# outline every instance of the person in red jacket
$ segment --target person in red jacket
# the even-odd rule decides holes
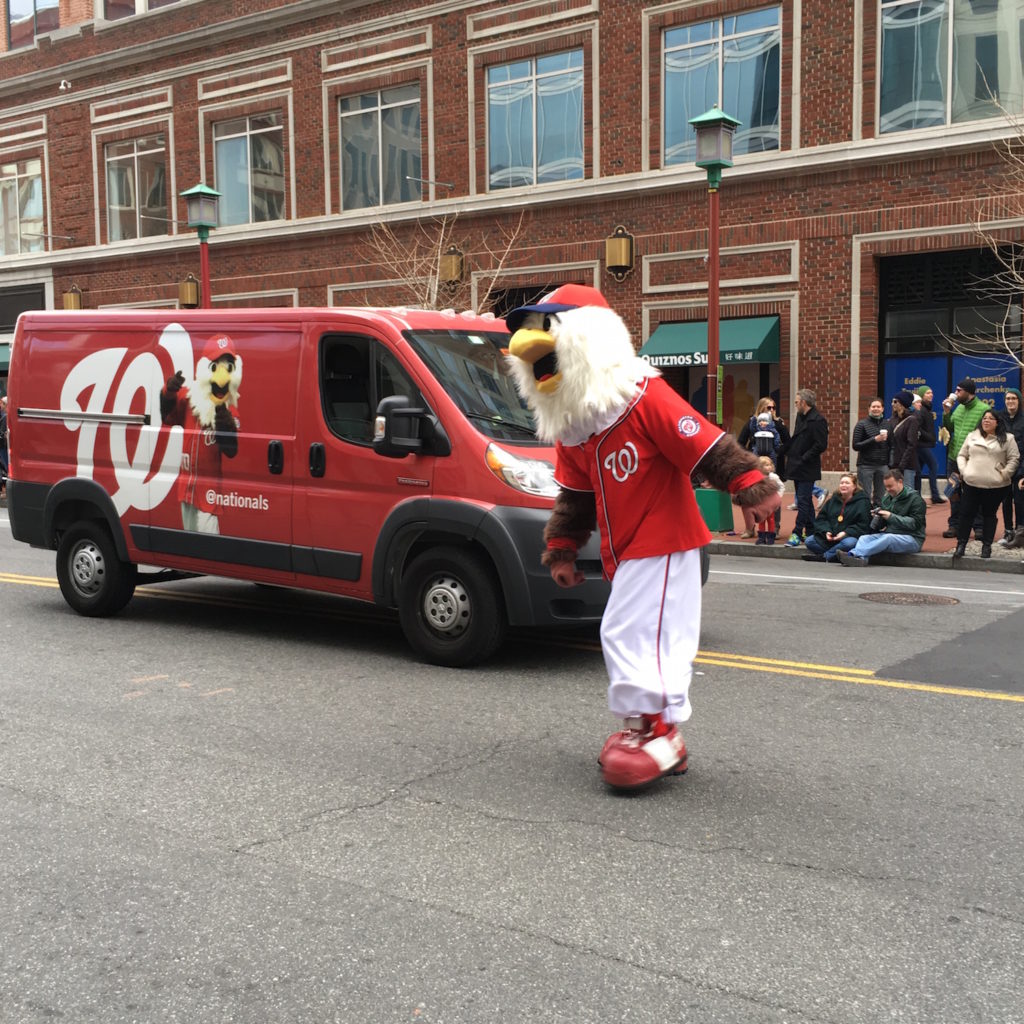
[[[243,363],[228,335],[220,334],[210,338],[197,364],[194,384],[188,387],[180,370],[168,380],[159,397],[163,424],[183,426],[185,432],[178,487],[184,529],[215,534],[220,532],[217,498],[220,494],[222,457],[232,458],[237,454],[239,421],[237,411]]]
[[[613,585],[601,626],[602,647],[609,678],[608,705],[624,726],[608,738],[599,756],[603,779],[617,789],[637,789],[667,775],[685,773],[689,758],[677,724],[690,718],[689,686],[699,638],[701,590],[700,550],[711,538],[697,505],[690,474],[699,474],[713,486],[732,493],[735,504],[752,509],[759,521],[773,515],[780,500],[775,484],[767,480],[754,455],[702,416],[661,379],[658,371],[636,355],[627,328],[599,291],[585,286],[563,285],[535,304],[521,307],[504,318],[511,332],[510,363],[519,390],[536,415],[539,437],[556,444],[556,479],[561,487],[545,531],[546,552],[543,559],[557,585],[571,587],[584,579],[575,564],[576,554],[596,525],[600,529],[603,569]]]

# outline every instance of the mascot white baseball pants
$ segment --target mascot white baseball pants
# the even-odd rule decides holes
[[[701,613],[701,573],[699,549],[621,562],[616,570],[601,627],[602,650],[609,678],[608,699],[610,711],[620,718],[663,712],[667,721],[683,722],[692,714],[687,692],[692,678],[692,665],[698,649]]]

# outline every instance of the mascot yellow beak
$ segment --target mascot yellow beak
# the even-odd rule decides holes
[[[211,397],[214,404],[223,404],[228,399],[230,382],[234,369],[234,361],[229,357],[217,359],[211,368]]]
[[[532,366],[537,390],[540,394],[550,394],[558,390],[561,380],[555,350],[555,341],[546,330],[531,328],[520,328],[511,338],[508,350],[511,355]]]

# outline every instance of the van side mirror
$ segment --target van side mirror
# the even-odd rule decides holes
[[[378,406],[374,424],[372,444],[375,452],[380,455],[392,458],[402,458],[411,453],[450,455],[451,447],[448,437],[432,412],[426,408],[413,407],[408,396],[394,395],[382,399]]]

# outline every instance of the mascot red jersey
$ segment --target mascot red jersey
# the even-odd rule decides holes
[[[690,717],[689,687],[699,639],[701,597],[700,548],[712,539],[699,511],[690,478],[696,472],[762,519],[772,515],[780,500],[775,487],[759,469],[756,458],[697,412],[662,380],[658,371],[637,356],[624,323],[595,288],[565,284],[534,305],[520,307],[504,319],[512,334],[509,360],[520,392],[536,415],[540,438],[556,444],[556,478],[561,488],[545,532],[545,562],[557,584],[569,588],[584,579],[575,566],[576,552],[598,526],[604,570],[612,585],[601,628],[602,649],[609,678],[608,707],[624,724],[605,743],[598,760],[606,783],[618,789],[637,789],[687,769],[687,751],[677,725]]]

